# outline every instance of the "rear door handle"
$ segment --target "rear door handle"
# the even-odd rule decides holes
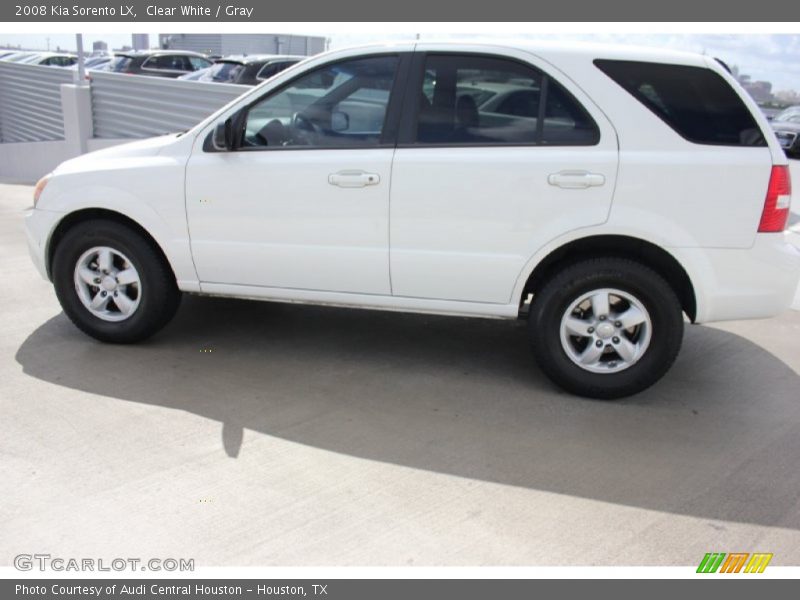
[[[591,173],[587,171],[577,170],[566,170],[548,175],[548,184],[567,189],[585,189],[591,187],[604,186],[606,179],[604,175],[597,173]]]
[[[364,187],[372,185],[377,185],[380,181],[380,176],[376,173],[369,173],[359,170],[350,170],[329,174],[328,179],[329,184],[344,188],[353,188]]]

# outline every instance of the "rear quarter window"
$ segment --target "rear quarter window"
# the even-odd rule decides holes
[[[598,59],[593,62],[602,71],[661,119],[686,140],[699,144],[732,146],[759,147],[767,145],[762,132],[749,110],[737,93],[719,73],[707,68],[669,64]]]

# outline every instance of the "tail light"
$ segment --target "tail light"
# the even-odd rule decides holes
[[[771,233],[782,232],[786,225],[789,214],[791,199],[791,180],[789,167],[785,165],[775,165],[772,169],[766,197],[758,231]]]

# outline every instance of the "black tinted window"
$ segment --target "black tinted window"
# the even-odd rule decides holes
[[[571,95],[556,82],[536,69],[514,61],[491,57],[463,55],[431,55],[426,60],[417,125],[417,142],[424,144],[515,144],[592,145],[599,141],[599,133],[593,120]]]
[[[720,75],[707,68],[667,64],[609,60],[596,60],[594,64],[687,140],[701,144],[740,146],[765,146],[766,142],[761,131],[750,112],[738,95]]]
[[[257,79],[262,80],[268,79],[286,69],[299,61],[277,61],[279,62],[266,63],[261,69],[257,75]]]
[[[159,55],[150,58],[144,63],[143,68],[150,69],[164,70],[181,71],[190,71],[194,70],[191,65],[187,57],[180,55]]]

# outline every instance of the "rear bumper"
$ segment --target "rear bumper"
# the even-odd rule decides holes
[[[64,215],[59,212],[47,211],[36,209],[31,209],[25,215],[25,226],[27,242],[29,253],[34,264],[42,277],[47,280],[51,280],[47,271],[47,247],[50,237],[58,222]]]
[[[757,234],[753,247],[746,249],[673,248],[677,258],[685,265],[694,285],[697,304],[696,322],[700,323],[716,321],[763,318],[773,317],[790,307],[795,295],[800,277],[800,250],[788,242],[789,232],[774,234]]]

